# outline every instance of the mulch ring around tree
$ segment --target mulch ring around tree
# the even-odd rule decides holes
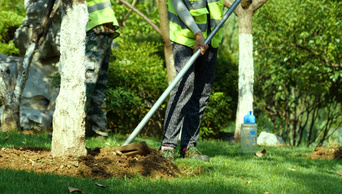
[[[308,157],[310,159],[326,159],[330,160],[337,159],[342,159],[342,147],[334,146],[327,147],[319,145],[318,145],[313,152],[312,151]]]
[[[78,177],[85,177],[101,179],[113,178],[129,178],[138,175],[147,176],[156,179],[160,178],[169,179],[175,178],[181,176],[186,172],[161,156],[156,149],[150,149],[151,153],[145,156],[136,155],[134,156],[127,156],[114,154],[115,148],[108,147],[89,150],[87,156],[78,158],[70,157],[72,156],[56,157],[51,156],[51,152],[49,149],[23,146],[22,147],[0,148],[0,168],[5,169],[9,169],[31,171],[35,172],[39,174],[46,173]]]

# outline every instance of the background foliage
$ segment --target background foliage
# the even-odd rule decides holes
[[[255,88],[256,104],[259,111],[266,115],[272,122],[271,131],[280,134],[292,145],[298,145],[305,141],[309,145],[318,139],[323,140],[341,126],[341,112],[342,92],[341,88],[342,66],[341,43],[342,27],[341,23],[342,13],[342,1],[287,0],[285,1],[273,1],[266,3],[260,11],[254,16],[254,27],[256,82]]]
[[[121,42],[118,43],[118,48],[113,51],[112,61],[110,64],[109,80],[107,96],[107,106],[109,122],[113,130],[128,133],[132,131],[158,98],[167,86],[167,82],[162,53],[163,46],[160,42],[146,41],[125,41],[125,43]],[[165,105],[160,109],[163,113]]]
[[[0,50],[0,54],[12,55],[16,55],[16,57],[19,53],[19,50],[15,47],[12,41],[15,31],[21,24],[25,16],[25,12],[24,1],[16,1],[14,2],[10,0],[0,0]]]
[[[17,55],[19,54],[19,50],[14,45],[12,40],[14,36],[14,34],[16,30],[21,24],[24,18],[24,17],[12,11],[7,11],[1,10],[4,8],[0,8],[0,18],[2,18],[0,21],[0,52],[1,54],[12,55]],[[8,19],[3,19],[3,18],[7,18]]]

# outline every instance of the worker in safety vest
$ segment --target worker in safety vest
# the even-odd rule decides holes
[[[87,96],[86,105],[86,136],[98,136],[106,138],[108,135],[106,111],[104,109],[104,102],[108,77],[108,71],[109,59],[111,52],[111,47],[113,39],[119,36],[117,30],[119,26],[110,2],[109,0],[87,0],[89,19],[87,27],[86,48],[86,57],[85,61],[86,75],[86,98]]]
[[[199,133],[202,117],[212,90],[216,65],[218,47],[222,39],[222,29],[216,34],[208,45],[204,45],[205,39],[222,18],[224,4],[223,0],[168,0],[168,13],[170,34],[170,38],[173,44],[173,52],[176,71],[179,72],[189,60],[195,51],[201,49],[201,55],[194,63],[171,92],[166,112],[164,124],[164,133],[160,152],[166,159],[174,160],[174,150],[177,146],[178,142],[178,138],[181,130],[180,153],[182,157],[209,161],[209,157],[203,154],[196,148],[196,144],[199,138]]]

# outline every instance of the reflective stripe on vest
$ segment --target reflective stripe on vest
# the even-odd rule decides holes
[[[104,2],[90,6],[88,8],[88,12],[89,14],[95,11],[103,9],[110,7],[111,7],[111,5],[109,1],[105,1],[107,2]]]
[[[190,14],[192,15],[200,30],[202,31],[204,38],[207,38],[207,34],[208,26],[209,25],[211,30],[219,23],[222,18],[223,14],[223,0],[184,0],[185,4],[189,10]],[[172,4],[172,0],[168,0],[168,13],[170,33],[170,37],[171,41],[187,46],[192,48],[194,46],[196,39],[193,33],[184,23],[179,17],[174,9]],[[217,48],[221,42],[223,34],[221,28],[216,34],[211,41],[212,47]],[[208,13],[210,16],[210,24],[207,23],[208,19],[207,17]]]
[[[116,30],[119,26],[118,22],[115,16],[114,12],[112,8],[109,0],[87,0],[88,11],[89,15],[89,19],[87,27],[87,31],[99,25],[107,23],[111,23],[115,26]]]

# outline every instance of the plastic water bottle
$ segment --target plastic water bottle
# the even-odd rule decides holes
[[[241,148],[242,153],[256,153],[257,147],[257,125],[255,122],[255,117],[256,116],[252,115],[252,111],[248,111],[248,114],[244,116],[244,122],[241,126]]]

